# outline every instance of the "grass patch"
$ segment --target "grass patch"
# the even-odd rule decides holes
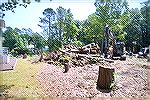
[[[12,87],[8,89],[6,88],[1,88],[1,92],[5,92],[10,95],[15,97],[19,96],[20,97],[25,97],[23,96],[27,97],[25,96],[32,97],[39,96],[41,92],[41,88],[40,90],[38,82],[36,79],[36,75],[37,77],[38,72],[43,65],[44,67],[44,63],[41,63],[31,64],[31,62],[27,60],[29,59],[18,59],[17,61],[16,68],[15,70],[5,71],[0,71],[0,86],[12,86]]]

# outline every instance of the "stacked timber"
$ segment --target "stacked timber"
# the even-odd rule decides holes
[[[98,45],[94,43],[93,43],[86,45],[82,47],[78,47],[70,45],[67,45],[63,47],[63,48],[56,51],[51,52],[47,55],[49,56],[44,57],[44,61],[48,63],[48,64],[52,64],[63,65],[65,70],[64,73],[68,72],[69,68],[72,67],[84,66],[88,64],[94,64],[102,62],[100,61],[110,62],[108,63],[113,63],[114,61],[109,59],[105,59],[100,57],[100,49]]]

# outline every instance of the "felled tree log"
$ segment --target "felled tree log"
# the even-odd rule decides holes
[[[114,60],[109,59],[105,59],[103,60],[110,63],[114,63]]]
[[[95,49],[91,49],[90,52],[90,54],[97,54],[97,50]]]
[[[107,68],[100,66],[99,67],[99,73],[98,77],[97,84],[98,89],[110,90],[111,89],[111,85],[114,81],[114,75],[113,75],[115,71],[114,68]]]

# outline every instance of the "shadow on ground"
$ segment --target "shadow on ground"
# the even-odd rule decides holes
[[[5,97],[5,100],[7,100],[8,98],[12,98],[8,95],[8,91],[6,91],[15,85],[0,85],[0,100],[3,100]]]

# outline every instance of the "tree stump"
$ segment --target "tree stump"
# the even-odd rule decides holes
[[[147,60],[147,62],[150,62],[150,55],[148,55]]]
[[[23,59],[26,59],[27,58],[27,54],[26,53],[23,55]]]
[[[98,77],[97,84],[98,89],[106,90],[110,90],[111,89],[111,85],[114,81],[114,75],[113,75],[115,71],[114,68],[107,68],[100,66],[99,67],[99,73]]]
[[[40,54],[39,62],[42,62],[43,58],[43,53]]]
[[[69,69],[69,64],[67,63],[62,64],[64,65],[64,67],[65,71],[62,73],[67,73]]]

